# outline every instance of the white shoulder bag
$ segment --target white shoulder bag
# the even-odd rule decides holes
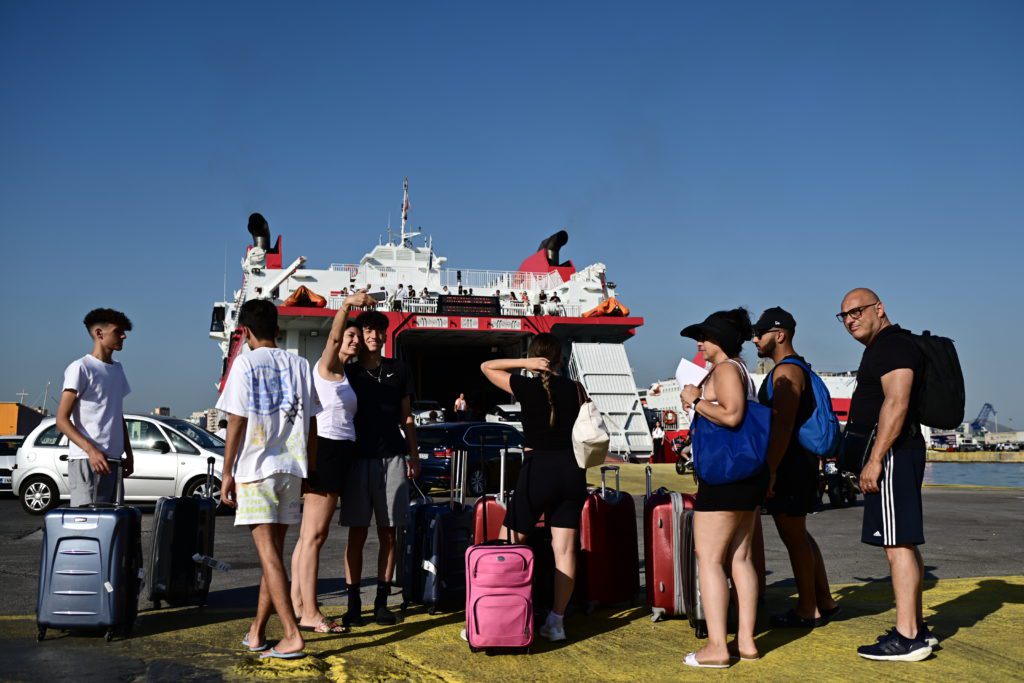
[[[595,404],[591,399],[584,402],[581,384],[577,383],[578,395],[581,403],[579,412],[572,431],[572,441],[574,454],[578,465],[581,469],[585,469],[603,464],[609,452],[610,437],[601,415]]]

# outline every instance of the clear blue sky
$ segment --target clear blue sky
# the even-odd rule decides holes
[[[579,264],[603,261],[626,303],[648,320],[628,349],[641,383],[670,375],[680,355],[694,352],[677,330],[720,307],[784,305],[798,317],[798,347],[820,370],[854,369],[862,350],[832,318],[846,289],[863,284],[878,289],[896,322],[954,336],[967,374],[969,418],[987,401],[1023,430],[1021,227],[1024,210],[1024,3],[954,2],[498,3],[26,2],[0,3],[0,228],[3,234],[5,286],[0,311],[7,322],[0,379],[0,401],[24,388],[34,396],[90,345],[80,322],[85,310],[101,305],[123,308],[136,324],[121,357],[134,388],[129,409],[170,405],[178,416],[212,404],[220,354],[207,335],[211,302],[220,297],[227,248],[229,287],[238,286],[247,214],[259,210],[285,238],[285,256],[308,255],[312,266],[359,259],[398,210],[402,177],[411,178],[414,225],[423,225],[452,266],[514,269],[543,237],[564,226],[572,236],[564,254]]]

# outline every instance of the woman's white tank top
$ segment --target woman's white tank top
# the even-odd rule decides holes
[[[357,410],[357,396],[348,379],[347,373],[341,380],[328,380],[323,378],[320,372],[320,360],[313,371],[314,383],[323,410],[317,417],[317,434],[328,439],[344,441],[356,441],[354,418]]]

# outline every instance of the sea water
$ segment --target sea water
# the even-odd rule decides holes
[[[924,484],[948,484],[986,486],[1024,487],[1024,463],[972,463],[950,462],[930,462],[925,465]]]

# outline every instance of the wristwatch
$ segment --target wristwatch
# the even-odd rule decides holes
[[[696,412],[696,408],[699,402],[703,400],[703,397],[697,397],[694,401],[692,405],[692,409]]]

